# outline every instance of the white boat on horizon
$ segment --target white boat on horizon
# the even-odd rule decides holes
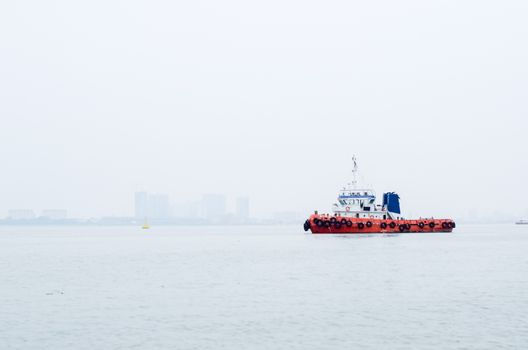
[[[522,219],[516,222],[514,223],[518,225],[524,225],[522,224],[528,225],[528,220],[524,219]]]

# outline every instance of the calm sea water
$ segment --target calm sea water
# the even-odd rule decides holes
[[[362,236],[315,236],[304,234],[299,227],[157,227],[147,230],[131,227],[96,228],[92,227],[0,227],[0,349],[386,349],[528,349],[528,226],[503,225],[461,226],[453,233]]]

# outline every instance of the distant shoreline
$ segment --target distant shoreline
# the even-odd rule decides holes
[[[36,221],[32,222],[16,220],[0,220],[0,227],[40,227],[44,226],[51,227],[99,227],[110,226],[133,227],[139,227],[143,224],[139,222],[120,222],[98,221],[57,222],[51,221]],[[268,221],[264,220],[259,222],[241,223],[227,222],[223,223],[199,222],[178,221],[166,222],[149,222],[150,226],[160,227],[179,226],[213,227],[232,226],[270,226],[293,225],[303,226],[297,221],[289,221],[279,222],[270,220]],[[509,221],[488,222],[460,221],[460,224],[467,225],[520,225],[515,222]]]

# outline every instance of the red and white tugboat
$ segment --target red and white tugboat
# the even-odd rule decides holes
[[[338,202],[333,205],[333,214],[318,214],[317,211],[309,217],[304,224],[305,231],[311,230],[312,234],[359,234],[382,233],[423,232],[451,232],[457,226],[452,219],[435,219],[431,218],[405,219],[401,213],[398,194],[392,192],[384,193],[382,205],[376,203],[376,199],[374,191],[370,189],[358,188],[356,178],[358,169],[355,157],[353,157],[353,180],[339,192]]]

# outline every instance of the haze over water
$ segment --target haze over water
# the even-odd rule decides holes
[[[501,225],[475,226],[459,225],[454,233],[353,236],[317,236],[303,233],[300,226],[207,227],[154,227],[147,231],[134,227],[0,227],[0,349],[248,349],[524,349],[528,347],[528,226]]]
[[[133,192],[140,190],[169,194],[176,202],[194,201],[204,193],[224,193],[231,197],[250,196],[255,218],[279,211],[309,212],[329,209],[336,196],[336,190],[350,180],[351,156],[356,153],[365,180],[378,192],[398,191],[406,215],[510,221],[528,215],[525,180],[528,176],[527,142],[528,4],[525,0],[483,1],[472,0],[418,1],[270,0],[258,3],[237,0],[213,1],[140,1],[94,0],[89,2],[1,1],[0,7],[0,76],[0,164],[4,164],[0,186],[0,219],[11,209],[66,209],[72,217],[129,216],[133,213]]]

